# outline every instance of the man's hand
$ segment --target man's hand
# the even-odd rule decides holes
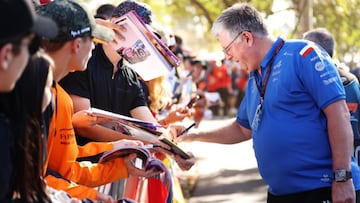
[[[98,192],[96,198],[96,200],[100,201],[98,202],[110,203],[114,203],[114,199],[110,196],[100,192]]]
[[[136,157],[136,154],[131,154],[125,157],[124,156],[124,161],[125,165],[127,168],[129,175],[137,176],[142,177],[146,177],[146,178],[155,176],[161,173],[163,171],[160,171],[155,168],[151,168],[147,170],[138,168],[134,165],[133,161]]]
[[[172,123],[178,122],[183,120],[187,117],[190,117],[192,114],[192,112],[190,108],[186,107],[176,107],[178,108],[169,111],[167,115],[164,119],[159,121],[159,123],[163,125],[165,127],[169,126]]]
[[[191,142],[193,139],[194,133],[195,135],[196,130],[190,130],[184,134],[182,134],[186,128],[185,126],[181,125],[171,125],[169,131],[169,132],[167,135],[168,138],[169,136],[171,140],[176,143],[183,142]],[[180,135],[182,136],[179,136]]]
[[[116,149],[127,146],[142,146],[144,145],[142,141],[136,140],[132,140],[123,139],[116,141],[112,142],[113,144],[113,149]]]
[[[182,133],[186,128],[184,125],[176,124],[177,125],[173,125],[169,126],[168,132],[166,137],[171,140],[174,141],[178,136],[178,135]]]
[[[104,26],[111,29],[115,32],[115,40],[118,41],[125,41],[125,37],[120,33],[125,32],[126,32],[126,28],[125,27],[121,25],[116,23],[116,19],[111,21],[101,19],[97,18],[96,19],[96,23]]]
[[[180,156],[181,155],[176,155],[169,151],[160,147],[157,147],[153,149],[154,151],[169,155],[171,157],[176,161],[179,167],[183,170],[188,170],[194,165],[196,160],[195,159],[194,155],[190,152],[187,152],[187,153],[190,157],[189,159],[185,159]]]
[[[355,195],[354,188],[352,180],[349,180],[345,182],[333,182],[332,187],[332,202],[335,203],[355,203],[356,198]]]
[[[98,117],[92,114],[90,110],[81,110],[73,114],[72,119],[72,123],[75,129],[76,128],[85,128],[87,127],[96,125],[96,124],[110,121],[112,120],[102,117]]]
[[[189,152],[186,153],[192,156],[188,159],[183,159],[181,156],[177,155],[174,156],[174,159],[177,163],[179,167],[183,170],[187,170],[191,169],[191,168],[195,163],[195,158],[193,154]]]
[[[97,124],[97,120],[96,116],[91,115],[88,110],[82,110],[73,114],[72,119],[72,123],[75,129],[76,128],[80,128],[84,127],[93,126],[96,124]]]

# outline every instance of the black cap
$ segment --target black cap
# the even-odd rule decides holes
[[[52,41],[60,42],[64,42],[69,41],[78,37],[82,37],[89,36],[94,37],[96,42],[106,43],[107,42],[111,42],[114,38],[115,35],[113,30],[101,25],[97,24],[95,21],[95,19],[85,7],[74,1],[70,0],[56,0],[49,3],[39,7],[38,12],[40,15],[48,17],[52,19],[58,24],[59,30],[57,35]]]
[[[58,30],[56,23],[52,20],[48,18],[37,15],[35,11],[34,6],[30,0],[0,0],[0,25],[1,29],[0,36],[0,40],[4,39],[8,39],[12,37],[32,32],[42,37],[48,38],[50,39],[56,36]]]

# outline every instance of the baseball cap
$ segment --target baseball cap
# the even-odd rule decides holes
[[[89,36],[94,37],[94,42],[104,43],[109,42],[113,40],[115,35],[113,30],[103,26],[96,24],[94,17],[87,11],[85,7],[74,1],[68,0],[54,0],[47,4],[43,5],[39,7],[38,13],[43,16],[49,17],[55,21],[59,27],[59,31],[57,36],[50,40],[56,42],[64,42],[69,41],[78,37],[84,37]]]
[[[33,3],[29,0],[0,0],[0,25],[1,29],[0,36],[0,40],[5,40],[15,36],[17,36],[31,32],[35,33],[41,37],[45,37],[50,39],[56,36],[58,30],[55,22],[48,18],[37,15],[34,8]]]

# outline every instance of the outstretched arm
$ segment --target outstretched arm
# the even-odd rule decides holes
[[[97,120],[97,117],[91,115],[87,110],[89,110],[91,106],[90,105],[90,99],[71,94],[70,95],[74,105],[74,111],[75,113],[72,118],[72,122],[76,133],[84,137],[88,138],[92,140],[104,142],[115,141],[122,139],[134,139],[133,137],[125,135],[119,132],[97,124],[102,121]]]
[[[245,141],[251,139],[251,130],[248,129],[242,126],[234,120],[229,120],[225,125],[217,128],[195,132],[190,132],[186,135],[176,138],[175,139],[176,142],[189,142],[194,141],[209,142],[221,144],[233,144]]]

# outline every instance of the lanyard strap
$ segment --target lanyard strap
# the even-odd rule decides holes
[[[284,43],[284,40],[281,40],[274,51],[269,63],[267,71],[265,75],[265,80],[262,86],[260,86],[262,82],[261,76],[260,79],[260,84],[258,84],[258,80],[255,80],[256,85],[259,93],[260,95],[260,100],[261,104],[263,100],[270,75],[274,59],[275,59],[275,57],[280,50]],[[258,78],[259,76],[257,70],[255,73]]]

